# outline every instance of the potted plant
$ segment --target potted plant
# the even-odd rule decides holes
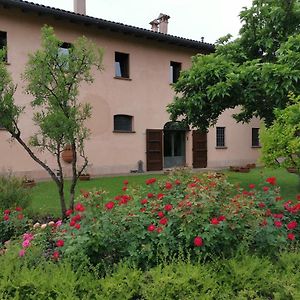
[[[89,181],[91,177],[89,172],[87,170],[88,166],[87,166],[82,170],[84,171],[80,174],[79,179],[81,181]]]
[[[22,180],[22,183],[23,187],[27,188],[31,188],[35,186],[36,184],[35,180],[31,178],[29,178],[26,176],[24,176]]]

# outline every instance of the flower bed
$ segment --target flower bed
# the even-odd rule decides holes
[[[87,260],[94,264],[103,263],[110,266],[124,259],[131,261],[141,267],[155,266],[159,261],[168,261],[175,257],[189,257],[194,260],[205,257],[230,256],[242,245],[252,252],[261,254],[276,255],[279,250],[296,246],[296,241],[299,237],[299,222],[300,196],[294,201],[284,201],[280,196],[275,177],[270,177],[260,186],[256,187],[251,183],[248,190],[237,189],[222,176],[207,174],[200,178],[185,174],[170,175],[165,182],[159,182],[154,178],[147,180],[144,186],[134,187],[126,180],[121,193],[112,199],[103,191],[83,191],[74,209],[67,212],[68,217],[66,221],[51,222],[47,225],[35,224],[31,230],[27,232],[20,244],[20,256],[24,256],[37,244],[45,256],[57,261],[65,257],[77,264]]]

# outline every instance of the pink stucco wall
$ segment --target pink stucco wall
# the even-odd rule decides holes
[[[31,98],[23,93],[25,84],[21,79],[21,74],[24,70],[28,55],[40,47],[40,29],[45,23],[53,26],[58,37],[65,42],[71,42],[79,36],[84,35],[93,41],[104,49],[104,71],[94,73],[95,79],[93,85],[82,85],[80,99],[91,103],[93,107],[93,114],[87,125],[92,130],[92,135],[86,146],[91,165],[90,170],[93,175],[119,173],[125,173],[137,168],[137,160],[146,161],[146,139],[145,132],[147,128],[154,129],[162,128],[168,120],[168,115],[165,110],[166,105],[171,102],[174,94],[169,83],[169,67],[170,61],[182,62],[182,69],[188,68],[191,63],[190,56],[197,54],[195,50],[165,44],[76,24],[30,13],[23,13],[19,11],[0,9],[0,31],[7,31],[9,70],[18,87],[15,97],[18,103],[26,106],[26,112],[20,120],[26,140],[34,130],[31,118],[32,114],[29,104]],[[215,149],[215,128],[210,129],[208,136],[208,166],[213,167],[230,165],[256,161],[258,154],[257,149],[251,148],[251,127],[259,127],[258,121],[254,121],[249,125],[236,125],[229,111],[221,115],[218,125],[226,127],[226,141],[227,149]],[[7,143],[9,136],[7,132],[0,130],[0,171],[10,169],[21,175],[25,174],[37,177],[43,177],[47,176],[40,166],[31,160],[25,152],[17,143]],[[115,51],[129,53],[130,57],[130,80],[114,79],[114,57]],[[113,133],[113,118],[114,114],[126,114],[134,117],[134,133]],[[186,159],[188,165],[192,166],[192,143],[191,134],[187,134]],[[45,154],[40,154],[43,159],[51,166],[55,164],[53,158]]]

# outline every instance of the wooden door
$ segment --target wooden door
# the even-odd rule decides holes
[[[155,171],[162,170],[163,168],[163,149],[162,140],[163,142],[162,135],[163,131],[160,129],[147,129],[146,132],[146,155],[147,171]]]
[[[205,133],[198,131],[194,130],[192,134],[193,140],[193,168],[206,168],[207,166],[207,133]]]

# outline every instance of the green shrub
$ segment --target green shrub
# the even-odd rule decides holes
[[[4,176],[0,176],[0,211],[2,208],[2,210],[14,208],[18,207],[27,208],[29,204],[30,194],[30,193],[29,189],[24,188],[23,184],[21,179],[15,177],[9,173],[10,174],[8,174]]]
[[[13,244],[5,256],[0,256],[0,299],[34,299],[38,300],[61,299],[138,300],[174,300],[205,299],[209,300],[234,299],[242,300],[261,299],[282,299],[286,300],[299,299],[300,293],[300,271],[299,266],[300,252],[285,252],[279,255],[276,262],[269,258],[246,254],[237,254],[229,259],[217,259],[209,262],[195,263],[185,260],[179,260],[142,271],[135,267],[129,267],[127,262],[120,263],[109,275],[99,278],[98,274],[85,266],[74,269],[68,261],[59,262],[47,261],[40,259],[38,264],[34,265],[29,257],[17,258]]]

